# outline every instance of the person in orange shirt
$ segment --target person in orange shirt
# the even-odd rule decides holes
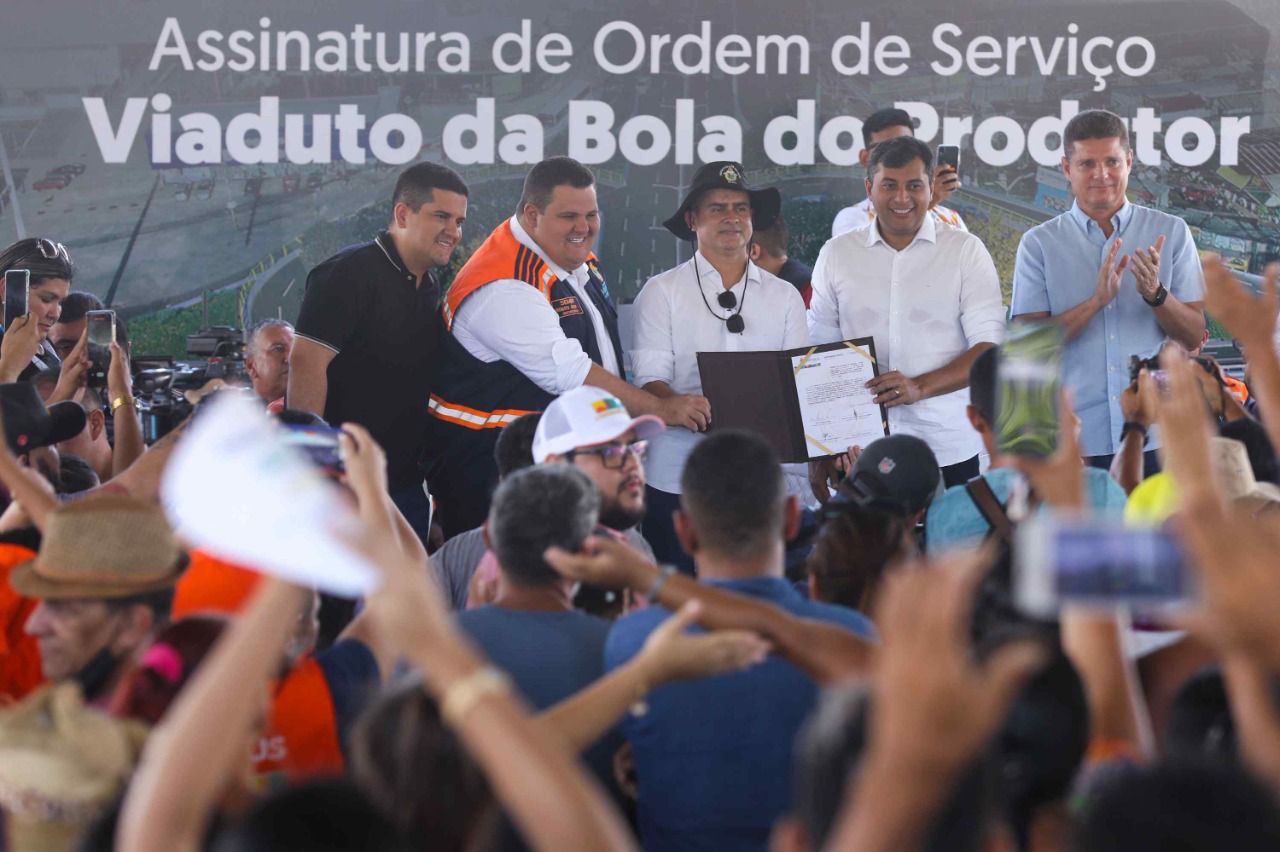
[[[253,752],[254,772],[269,784],[344,773],[345,734],[392,664],[369,629],[367,619],[359,615],[330,647],[316,652],[319,596],[313,593],[313,604],[301,617],[281,663],[281,674],[273,685],[267,719]],[[174,620],[202,613],[238,614],[263,579],[257,572],[232,564],[203,551],[193,551],[191,565],[176,587],[172,615]]]
[[[24,631],[27,621],[39,602],[34,599],[21,596],[10,585],[9,576],[14,567],[33,558],[37,552],[26,544],[38,545],[38,541],[15,542],[20,536],[28,539],[37,537],[11,533],[4,536],[5,541],[0,544],[0,625],[4,626],[0,633],[0,705],[6,706],[24,697],[45,681],[37,639]]]

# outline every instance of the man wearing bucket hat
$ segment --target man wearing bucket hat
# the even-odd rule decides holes
[[[439,497],[438,517],[447,538],[479,525],[487,516],[489,496],[497,478],[492,452],[500,431],[525,413],[543,410],[557,396],[584,384],[599,387],[619,397],[632,412],[653,414],[670,424],[705,425],[706,403],[701,397],[658,398],[629,385],[623,378],[617,314],[592,248],[601,224],[593,173],[569,157],[552,157],[535,165],[527,176],[515,215],[500,224],[462,267],[450,287],[442,311],[445,330],[440,367],[434,377],[424,463],[433,492]]]
[[[13,568],[9,583],[21,595],[41,601],[27,620],[26,631],[39,642],[43,672],[50,681],[78,681],[88,701],[95,702],[106,698],[133,655],[168,617],[174,586],[188,562],[188,554],[178,545],[159,506],[122,496],[104,495],[62,505],[49,514],[38,556]]]
[[[777,188],[751,188],[741,163],[721,161],[706,164],[697,171],[681,205],[663,225],[679,239],[697,243],[691,259],[648,280],[635,301],[635,348],[631,351],[635,383],[659,398],[680,394],[700,395],[702,390],[696,355],[700,352],[783,350],[808,344],[804,301],[792,285],[758,267],[749,257],[753,228],[767,228],[780,214],[781,196]],[[672,563],[692,574],[693,562],[678,544],[671,515],[679,506],[680,479],[685,459],[715,414],[711,413],[693,429],[679,423],[650,441],[646,467],[649,510],[642,529],[660,561]]]

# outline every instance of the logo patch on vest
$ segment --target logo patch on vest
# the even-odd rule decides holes
[[[554,308],[561,319],[573,316],[583,315],[584,312],[576,296],[568,296],[563,298],[550,300],[550,304]]]

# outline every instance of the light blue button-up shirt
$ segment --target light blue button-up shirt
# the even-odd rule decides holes
[[[1014,275],[1010,316],[1041,312],[1059,315],[1089,299],[1095,291],[1099,270],[1115,238],[1123,239],[1122,253],[1153,246],[1160,235],[1166,238],[1159,267],[1159,279],[1173,297],[1183,302],[1203,301],[1203,279],[1197,251],[1188,226],[1181,218],[1127,202],[1112,217],[1113,232],[1110,238],[1074,203],[1070,210],[1027,231],[1020,240]],[[1064,356],[1064,382],[1071,391],[1082,424],[1081,449],[1086,457],[1116,453],[1123,420],[1118,398],[1129,383],[1128,365],[1131,354],[1146,357],[1155,354],[1166,339],[1149,305],[1140,297],[1131,267],[1124,272],[1117,297],[1090,321],[1080,336],[1067,344]]]

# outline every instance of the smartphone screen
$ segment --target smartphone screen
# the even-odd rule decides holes
[[[1001,452],[1036,457],[1048,457],[1057,447],[1061,375],[1062,336],[1059,327],[1052,324],[1030,325],[1014,325],[1007,342],[1001,347],[996,376],[996,444]]]
[[[958,172],[959,168],[960,152],[959,146],[951,145],[941,145],[937,147],[936,160],[936,165],[940,166],[945,165],[949,165]]]
[[[1158,528],[1132,528],[1105,521],[1058,522],[1038,519],[1019,528],[1015,590],[1019,605],[1033,614],[1046,615],[1056,613],[1065,602],[1110,607],[1121,605],[1142,609],[1159,609],[1185,603],[1194,597],[1195,589],[1190,567],[1177,539],[1168,531]]]
[[[328,475],[337,476],[345,472],[339,445],[340,429],[323,426],[308,426],[287,424],[284,428],[285,441],[288,445],[298,448],[318,467]]]
[[[25,269],[12,269],[5,272],[4,311],[4,326],[6,330],[12,327],[13,321],[19,317],[24,316],[28,311],[28,296],[30,284],[30,271]]]
[[[110,346],[115,340],[115,315],[113,310],[98,310],[87,312],[87,353],[90,360],[88,379],[90,386],[99,387],[105,385],[111,358]]]

